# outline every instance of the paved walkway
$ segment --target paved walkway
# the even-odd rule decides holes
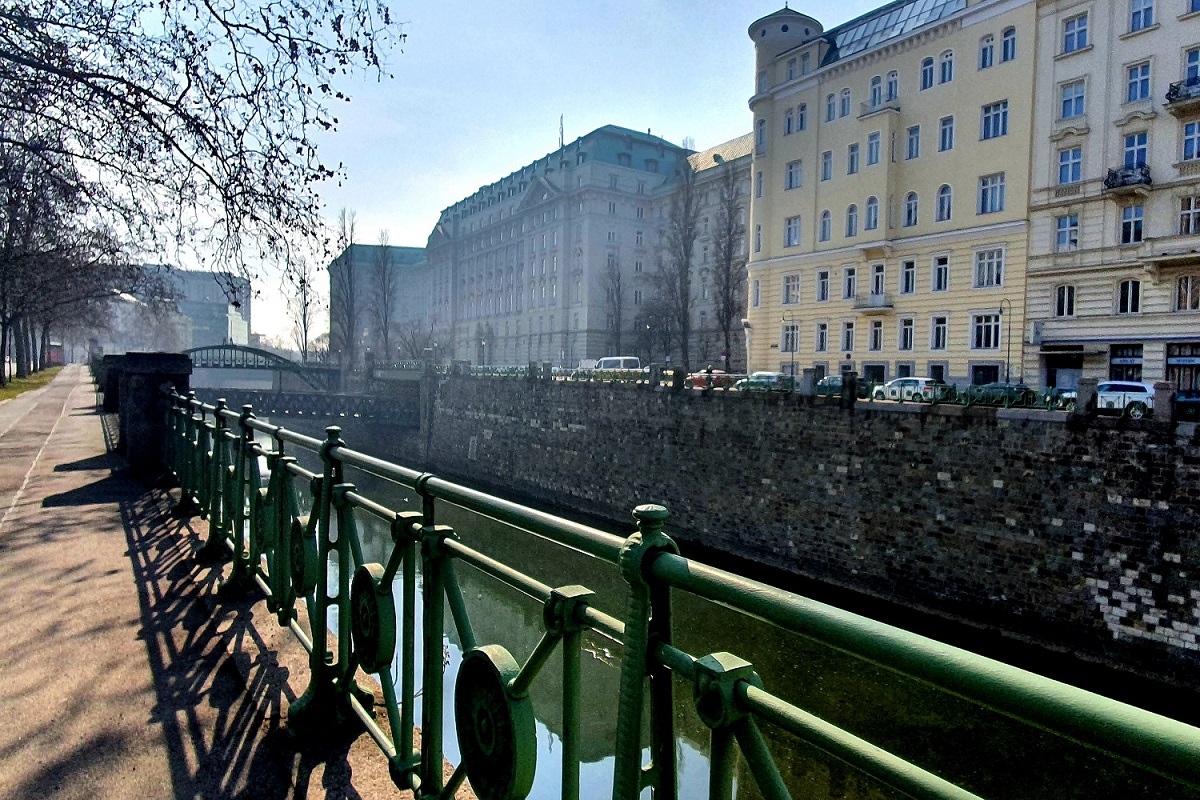
[[[404,798],[387,776],[386,760],[368,738],[348,729],[305,738],[292,734],[286,724],[286,707],[307,685],[305,653],[258,602],[218,602],[213,594],[218,571],[195,563],[190,554],[204,532],[166,516],[168,498],[162,492],[147,492],[123,475],[121,458],[109,452],[112,420],[97,413],[90,376],[79,366],[68,366],[50,385],[0,405],[0,688],[0,799],[78,798],[110,800],[172,798]]]

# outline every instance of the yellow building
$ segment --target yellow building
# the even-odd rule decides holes
[[[754,22],[748,32],[756,47],[757,89],[749,104],[755,118],[746,329],[750,369],[853,371],[874,382],[907,375],[928,376],[959,384],[1021,378],[1020,356],[1024,338],[1028,184],[1036,14],[1034,0],[900,0],[826,32],[816,19],[786,8]]]
[[[1200,0],[1123,0],[1118,1],[1038,0],[1037,106],[1034,120],[1028,304],[1033,337],[1025,355],[1027,375],[1048,385],[1071,387],[1081,376],[1138,380],[1167,380],[1182,388],[1200,388]]]

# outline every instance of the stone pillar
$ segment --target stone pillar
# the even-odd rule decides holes
[[[1164,424],[1172,423],[1172,397],[1174,393],[1174,384],[1167,382],[1160,381],[1153,384],[1154,390],[1153,402],[1154,406],[1153,418]]]
[[[192,364],[188,355],[179,353],[128,353],[121,357],[119,394],[120,400],[119,417],[120,447],[134,475],[143,479],[155,479],[163,469],[162,457],[166,432],[165,423],[166,398],[162,395],[161,387],[168,383],[182,393],[188,392]]]
[[[119,409],[119,392],[120,366],[123,356],[117,355],[104,355],[100,362],[100,372],[97,379],[104,394],[103,410],[107,413],[116,413]]]
[[[799,383],[799,393],[806,403],[811,404],[815,395],[817,378],[816,377],[816,370],[813,368],[807,368],[802,370]]]
[[[1094,413],[1094,405],[1096,398],[1096,391],[1099,380],[1093,377],[1081,377],[1078,381],[1076,389],[1076,404],[1074,414],[1084,416]]]
[[[858,373],[855,371],[847,371],[842,373],[842,385],[839,406],[845,409],[853,409],[857,400],[857,387]]]

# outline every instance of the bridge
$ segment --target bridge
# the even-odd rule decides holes
[[[1200,792],[1200,729],[1069,686],[685,557],[669,533],[670,515],[661,505],[634,508],[635,526],[621,536],[507,501],[351,447],[337,426],[315,439],[257,419],[252,409],[222,409],[174,391],[156,415],[148,402],[139,412],[158,433],[124,443],[129,458],[159,460],[181,486],[170,494],[176,517],[192,520],[205,557],[227,565],[217,606],[190,610],[177,629],[192,641],[217,634],[229,608],[266,608],[243,633],[256,649],[276,631],[293,637],[307,657],[306,687],[286,704],[289,729],[328,732],[339,720],[353,722],[394,785],[421,798],[449,797],[468,786],[481,798],[637,798],[649,786],[657,798],[750,796],[749,785],[768,798],[803,797],[838,786],[843,796],[867,796],[879,784],[910,797],[1186,797]],[[889,719],[899,681],[973,708],[952,726],[934,722],[941,700]],[[731,628],[760,624],[798,673],[785,674],[730,636]],[[985,770],[962,764],[994,728],[1015,731]],[[181,592],[190,571],[174,558],[139,574],[156,597],[170,574]],[[521,608],[526,634],[502,641],[491,622],[498,606]],[[598,756],[584,747],[588,729],[611,713],[611,756]],[[824,700],[856,662],[873,677],[840,702]],[[537,540],[562,558],[517,560],[525,544]],[[842,705],[883,714],[868,724],[844,724]],[[843,661],[823,677],[812,671],[834,654]],[[1028,785],[1030,772],[1039,774],[1037,788],[1013,795],[1011,784]],[[503,536],[481,536],[484,521],[505,525]],[[694,603],[703,623],[690,629],[682,623]],[[23,520],[48,529],[54,519],[23,516]],[[1055,754],[1039,767],[1036,752],[1047,748]],[[127,393],[121,403],[145,402],[146,395]],[[244,759],[231,757],[224,768],[235,773]],[[816,658],[805,642],[829,648]],[[819,786],[809,765],[823,763]],[[85,423],[70,415],[59,430]]]
[[[336,392],[340,386],[340,369],[335,366],[298,363],[272,352],[243,345],[224,344],[199,347],[184,351],[190,357],[194,370],[226,370],[268,372],[274,374],[273,389],[289,389],[301,387],[285,385],[285,376],[293,376],[307,388],[321,392]]]

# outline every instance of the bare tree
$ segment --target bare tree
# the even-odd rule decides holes
[[[340,254],[330,265],[330,354],[339,360],[345,370],[353,369],[357,364],[357,347],[361,314],[359,303],[355,257],[356,216],[354,211],[341,208],[337,219],[336,238]]]
[[[317,183],[337,173],[321,162],[313,134],[336,129],[338,122],[331,105],[349,100],[336,83],[363,69],[381,74],[383,56],[405,36],[378,0],[280,0],[269,5],[199,0],[153,3],[142,0],[48,0],[36,3],[20,2],[0,5],[0,142],[25,152],[50,179],[75,188],[97,217],[120,225],[121,237],[149,252],[188,247],[226,267],[246,272],[248,261],[289,256],[298,238],[318,239],[322,233]]]
[[[696,185],[696,174],[688,161],[682,158],[676,173],[677,181],[671,198],[664,239],[664,250],[654,277],[658,298],[673,319],[673,327],[680,350],[682,369],[690,369],[690,345],[694,299],[692,293],[692,268],[695,246],[699,233],[700,194]]]
[[[373,259],[371,277],[371,313],[377,328],[375,340],[382,350],[384,364],[395,360],[391,345],[391,333],[396,312],[396,296],[399,280],[393,260],[389,232],[383,228],[378,235],[379,247]]]
[[[433,348],[436,341],[434,333],[434,325],[431,321],[428,325],[415,323],[407,327],[399,329],[396,333],[399,351],[404,353],[409,359],[418,360],[428,359],[429,355],[426,351]]]
[[[726,162],[720,180],[714,237],[715,262],[713,272],[716,321],[723,338],[723,368],[729,372],[732,349],[732,332],[735,324],[745,312],[745,259],[743,247],[745,232],[740,181],[733,164]]]
[[[288,298],[288,311],[293,324],[292,337],[304,363],[308,362],[310,349],[319,301],[313,266],[305,257],[296,258],[294,269],[287,275],[287,280],[295,286],[295,293]]]
[[[625,298],[623,277],[619,265],[615,259],[610,257],[604,281],[606,295],[605,299],[608,319],[610,323],[609,337],[610,355],[616,355],[622,354],[623,315]]]

